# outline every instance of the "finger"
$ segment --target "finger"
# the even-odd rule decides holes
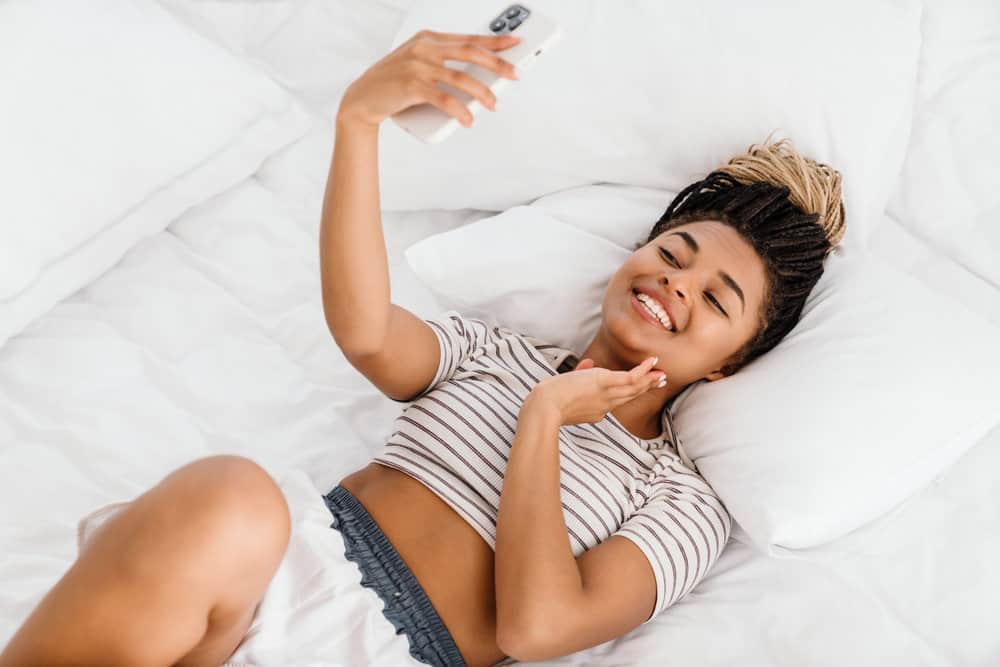
[[[456,89],[461,90],[479,101],[486,108],[495,111],[496,99],[495,95],[487,86],[477,79],[463,72],[444,66],[433,66],[430,75],[433,80],[444,82]]]
[[[649,357],[638,365],[629,370],[609,371],[610,374],[607,386],[627,386],[636,384],[652,367],[657,361],[657,357]]]
[[[639,382],[640,392],[655,388],[661,388],[667,385],[666,374],[658,370],[652,370],[645,375]]]
[[[637,382],[632,382],[625,384],[621,384],[607,389],[609,398],[620,400],[626,402],[652,389],[666,387],[666,378],[662,371],[656,371],[648,374]]]
[[[492,50],[501,50],[509,48],[519,43],[521,38],[517,35],[512,34],[498,35],[476,34],[464,34],[441,32],[426,30],[425,32],[427,37],[441,41],[456,42],[464,42],[477,45]]]
[[[658,357],[654,356],[648,358],[628,372],[630,381],[634,383],[640,382],[643,378],[652,368],[658,362]]]
[[[481,66],[503,77],[517,80],[516,70],[513,64],[488,50],[475,44],[467,43],[444,42],[440,44],[436,50],[437,56],[442,60],[453,60],[467,62]]]
[[[596,381],[599,387],[605,388],[609,388],[621,385],[621,376],[627,374],[622,371],[614,371],[600,367],[596,367],[595,370]]]
[[[666,375],[661,372],[650,373],[650,380],[648,388],[649,389],[657,388],[658,389],[665,387],[668,383]]]
[[[575,368],[575,370],[583,370],[594,367],[594,362],[591,358],[586,358],[581,360]]]
[[[423,84],[420,89],[422,96],[427,102],[436,107],[445,113],[457,119],[463,126],[468,127],[472,125],[473,117],[466,107],[455,97],[447,93],[436,86],[431,84]]]
[[[605,386],[610,388],[615,387],[628,387],[634,384],[633,374],[629,371],[610,371],[609,369]]]

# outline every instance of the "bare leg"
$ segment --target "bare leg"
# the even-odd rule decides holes
[[[99,665],[136,667],[174,665],[185,667],[218,666],[230,656],[244,636],[256,608],[283,557],[290,535],[290,517],[283,493],[268,474],[251,460],[234,456],[217,456],[197,460],[175,471],[101,526],[70,568],[34,609],[0,656],[0,667],[31,665]]]

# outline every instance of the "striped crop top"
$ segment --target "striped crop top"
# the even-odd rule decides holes
[[[449,309],[438,317],[426,320],[440,340],[440,361],[433,379],[425,390],[409,402],[394,423],[392,434],[373,461],[399,470],[420,481],[463,517],[494,550],[501,488],[521,404],[536,383],[576,364],[574,352]],[[656,580],[657,600],[647,623],[690,591],[707,573],[723,551],[731,532],[731,517],[716,493],[696,470],[689,458],[680,456],[670,410],[664,409],[661,436],[645,440],[628,432],[610,412],[600,422],[561,426],[559,434],[562,509],[575,558],[614,534],[632,540],[648,559]]]

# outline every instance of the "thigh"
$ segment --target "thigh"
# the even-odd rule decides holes
[[[287,543],[289,520],[285,499],[268,474],[253,462],[239,457],[210,457],[184,466],[132,501],[104,508],[85,517],[79,524],[79,557],[32,611],[3,653],[33,664],[59,664],[100,659],[103,664],[160,664],[175,661],[203,642],[211,643],[217,635],[228,634],[229,645],[210,646],[206,658],[224,659],[240,638],[232,626],[245,622],[282,558]]]

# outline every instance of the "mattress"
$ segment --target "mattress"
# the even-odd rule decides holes
[[[40,599],[76,558],[76,522],[99,506],[136,497],[174,469],[198,457],[226,453],[250,457],[272,472],[299,471],[319,494],[365,464],[380,449],[401,406],[383,396],[347,363],[329,334],[323,317],[318,266],[319,209],[332,143],[330,123],[320,118],[308,135],[267,160],[254,176],[182,215],[167,230],[136,245],[113,269],[63,302],[0,349],[0,616],[0,643],[5,643]],[[718,562],[698,587],[655,622],[592,649],[537,664],[566,665],[858,665],[939,666],[999,664],[1000,558],[1000,430],[996,428],[934,482],[883,518],[837,541],[790,559],[774,559],[755,551],[738,525]],[[904,222],[889,216],[874,240],[873,251],[932,287],[947,292],[1000,325],[1000,288],[908,230]],[[444,308],[407,268],[402,251],[419,239],[486,216],[488,212],[420,210],[383,215],[393,301],[426,318]],[[292,77],[296,53],[277,49],[269,61],[272,72],[322,111],[330,110],[314,81]],[[315,664],[325,647],[299,641],[309,627],[287,627],[288,665]],[[367,24],[388,35],[401,12],[383,4],[373,10]],[[371,53],[366,42],[334,75],[342,84]],[[379,646],[357,648],[354,664],[373,664]],[[329,653],[343,652],[341,634],[329,633]],[[296,646],[308,647],[309,655],[295,655]],[[365,23],[360,10],[349,21]]]

